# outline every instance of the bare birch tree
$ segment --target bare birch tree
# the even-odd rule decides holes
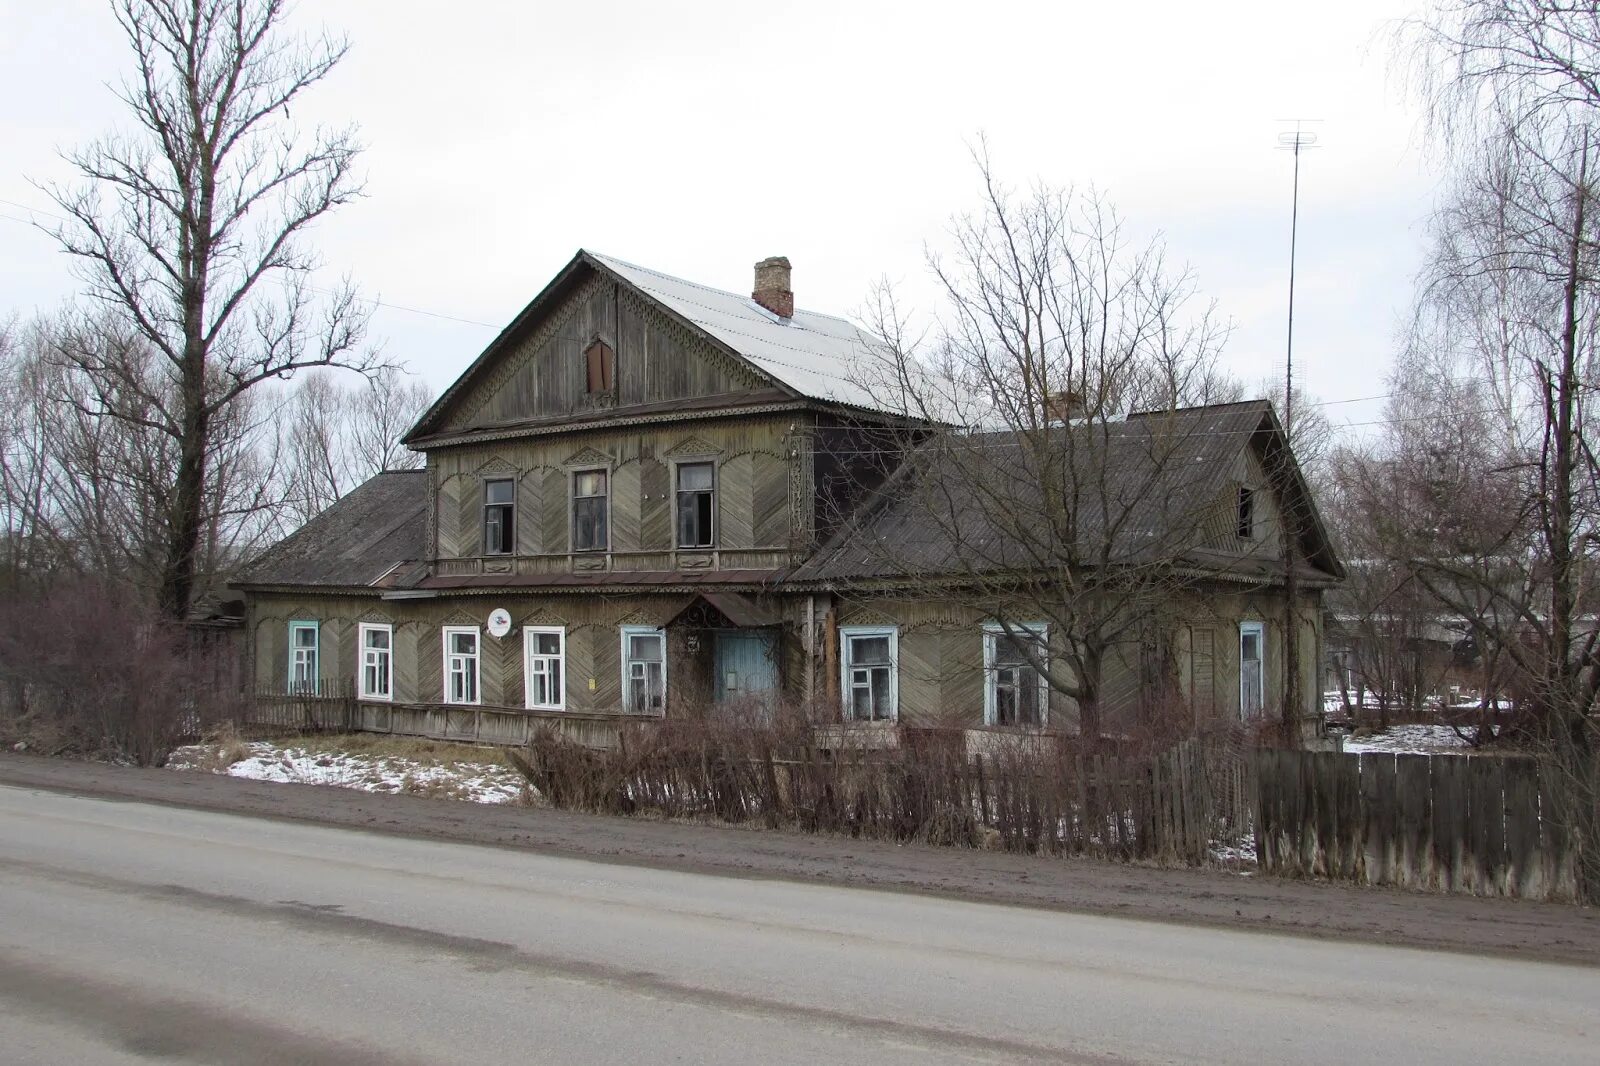
[[[1545,735],[1572,782],[1569,823],[1585,843],[1585,893],[1600,894],[1600,794],[1596,765],[1600,640],[1593,604],[1600,585],[1600,470],[1586,427],[1600,379],[1600,276],[1597,272],[1596,178],[1600,175],[1600,8],[1546,0],[1454,0],[1436,5],[1411,27],[1414,65],[1441,147],[1456,167],[1453,185],[1436,219],[1436,245],[1420,287],[1416,350],[1431,374],[1400,381],[1407,403],[1451,415],[1449,400],[1466,392],[1481,397],[1493,444],[1461,442],[1475,466],[1456,488],[1493,483],[1499,490],[1483,511],[1470,490],[1455,498],[1428,485],[1458,460],[1413,444],[1433,465],[1421,468],[1418,497],[1434,504],[1411,527],[1431,591],[1467,616],[1492,604],[1496,642],[1534,688],[1529,697],[1546,726]],[[1454,550],[1429,547],[1430,523],[1463,533]]]
[[[91,416],[150,429],[173,442],[172,466],[162,473],[165,541],[159,566],[159,604],[169,618],[182,618],[190,607],[206,547],[208,471],[220,417],[254,387],[310,366],[341,365],[365,371],[378,366],[377,355],[362,345],[369,315],[347,282],[325,297],[311,283],[318,260],[305,241],[314,222],[361,193],[354,167],[359,149],[352,129],[321,129],[299,136],[289,106],[332,72],[348,48],[341,38],[294,38],[283,30],[284,0],[114,0],[112,6],[136,65],[118,94],[134,125],[67,156],[83,184],[45,187],[69,220],[51,232],[77,263],[88,293],[158,357],[149,379],[132,376],[124,360],[88,344],[62,349],[91,388],[86,398]]]

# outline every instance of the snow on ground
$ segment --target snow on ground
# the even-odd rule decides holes
[[[247,744],[248,755],[215,772],[237,777],[266,781],[330,785],[374,792],[405,793],[498,804],[516,801],[522,793],[524,781],[516,771],[499,763],[425,760],[397,755],[323,750],[290,744],[255,742]],[[198,770],[216,750],[214,745],[193,745],[175,750],[168,764],[171,769]]]
[[[1471,747],[1451,726],[1442,724],[1409,724],[1391,726],[1387,732],[1344,738],[1343,751],[1347,753],[1366,753],[1465,754]]]
[[[1213,864],[1243,873],[1248,873],[1247,867],[1254,867],[1257,862],[1257,847],[1254,831],[1231,843],[1212,841],[1209,850],[1209,856]]]

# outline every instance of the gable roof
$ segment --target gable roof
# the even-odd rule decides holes
[[[1241,452],[1252,444],[1269,449],[1283,434],[1269,402],[1263,400],[1136,414],[1122,421],[1063,427],[1054,432],[1078,435],[1082,446],[1059,448],[1067,463],[1084,464],[1069,484],[1105,486],[1084,494],[1075,520],[1079,549],[1091,555],[1104,545],[1113,562],[1131,564],[1183,550],[1191,564],[1265,577],[1282,568],[1277,562],[1178,546],[1223,495]],[[930,438],[908,456],[875,496],[833,538],[791,575],[794,580],[828,582],[877,578],[949,575],[972,571],[972,560],[995,572],[1033,569],[1037,547],[1019,544],[1005,532],[1006,520],[996,518],[972,487],[973,468],[961,465],[979,455],[984,479],[999,482],[996,494],[1034,492],[1039,479],[1015,432],[1005,431]],[[1302,560],[1325,577],[1342,574],[1301,474],[1291,463],[1288,482],[1278,490],[1311,517],[1302,540]]]
[[[790,398],[832,404],[880,414],[896,414],[881,407],[867,391],[848,380],[848,369],[859,355],[885,342],[843,318],[799,309],[786,320],[766,310],[749,297],[706,286],[612,257],[580,249],[574,257],[486,348],[401,439],[409,444],[438,431],[453,402],[586,273],[597,270],[625,285],[670,316],[693,329]],[[615,409],[612,416],[622,415],[626,409]]]
[[[852,362],[871,347],[883,345],[881,340],[845,318],[799,309],[787,321],[759,305],[749,296],[727,292],[597,253],[584,253],[660,304],[714,338],[781,385],[806,398],[876,410],[877,404],[865,390],[845,379]]]
[[[429,479],[425,470],[388,471],[375,475],[241,569],[229,583],[235,586],[307,586],[342,589],[403,587],[423,577],[426,557],[426,521]]]

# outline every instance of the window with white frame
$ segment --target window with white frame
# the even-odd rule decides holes
[[[564,706],[564,627],[524,626],[524,651],[525,705],[530,709],[561,710]]]
[[[290,621],[289,626],[288,688],[291,693],[317,693],[319,685],[319,624],[314,621]]]
[[[997,623],[988,623],[984,629],[984,660],[986,679],[985,702],[985,724],[1004,726],[1042,726],[1046,723],[1048,703],[1048,627],[1043,624],[1012,625],[1008,628]]]
[[[1254,621],[1240,623],[1239,654],[1240,714],[1244,720],[1261,717],[1264,706],[1264,627],[1263,622]]]
[[[626,626],[622,628],[622,677],[624,710],[632,713],[645,714],[663,714],[665,710],[666,672],[665,633],[662,629],[652,627]]]
[[[862,721],[892,721],[897,719],[897,627],[844,626],[840,628],[843,708],[846,719]]]
[[[360,698],[371,700],[393,700],[393,633],[391,624],[363,623],[358,626],[361,661],[360,682]]]
[[[478,627],[445,627],[443,631],[444,653],[444,702],[448,704],[477,704],[481,702],[479,669],[480,655],[480,638]]]

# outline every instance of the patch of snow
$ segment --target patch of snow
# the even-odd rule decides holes
[[[217,772],[231,776],[264,781],[326,785],[376,792],[421,794],[496,804],[513,802],[521,795],[525,781],[512,769],[496,763],[459,762],[435,763],[400,756],[345,752],[263,742],[249,743],[248,756]],[[168,766],[180,770],[197,770],[208,749],[202,744],[174,750]]]
[[[1248,864],[1253,867],[1257,862],[1257,846],[1253,831],[1232,842],[1213,842],[1209,849],[1209,857],[1214,864],[1232,867]]]
[[[1344,739],[1342,751],[1351,753],[1465,754],[1471,747],[1450,725],[1435,724],[1392,725],[1386,733],[1376,733],[1360,737],[1352,736]]]

